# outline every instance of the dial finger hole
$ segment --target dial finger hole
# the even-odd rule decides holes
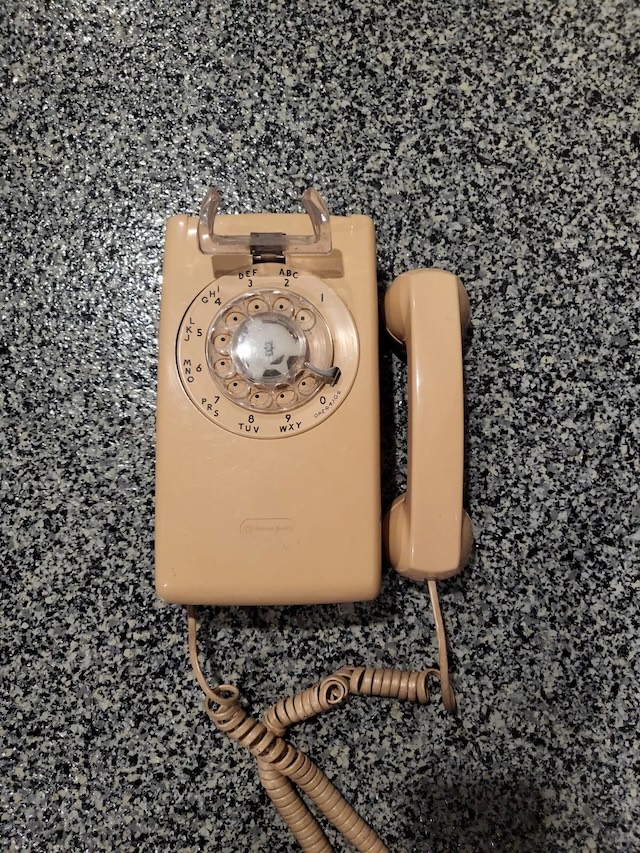
[[[216,374],[222,378],[225,378],[233,375],[234,371],[233,365],[230,359],[226,358],[220,358],[214,362],[213,369]]]
[[[291,313],[292,309],[292,305],[290,300],[287,297],[277,296],[274,301],[273,305],[273,309],[275,312],[286,313]]]
[[[228,353],[228,348],[231,340],[231,336],[225,333],[221,333],[223,334],[216,335],[213,340],[213,345],[215,349],[219,352],[224,353]]]
[[[264,299],[255,297],[247,301],[247,310],[248,314],[253,315],[268,311],[268,305]]]
[[[269,407],[272,403],[272,399],[270,394],[262,390],[258,390],[251,395],[250,400],[251,405],[256,408],[261,409]]]
[[[300,379],[297,384],[297,389],[300,394],[306,397],[312,394],[315,390],[317,386],[317,381],[307,374]]]
[[[287,407],[291,405],[295,402],[296,396],[296,392],[292,389],[283,389],[277,393],[275,398],[275,402],[278,407]]]
[[[225,385],[227,390],[233,397],[242,398],[248,394],[249,390],[248,383],[238,377],[236,377]]]
[[[316,319],[315,314],[308,309],[303,308],[296,313],[295,319],[300,329],[304,331],[309,331],[315,325]]]
[[[242,322],[245,318],[244,314],[240,311],[234,310],[228,313],[225,317],[225,322],[228,329],[232,330],[238,327]]]

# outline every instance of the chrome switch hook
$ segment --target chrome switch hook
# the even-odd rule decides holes
[[[246,235],[221,235],[215,233],[215,222],[221,199],[221,192],[215,188],[210,188],[205,196],[199,213],[198,236],[200,251],[205,255],[222,254],[251,254],[255,263],[266,262],[283,262],[285,255],[298,254],[329,254],[332,249],[329,212],[325,201],[315,188],[311,187],[304,191],[301,201],[310,219],[313,231],[313,235],[293,235],[277,232],[256,232]]]

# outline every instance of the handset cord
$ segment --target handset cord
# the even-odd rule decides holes
[[[344,798],[320,768],[303,752],[284,739],[290,726],[336,707],[352,695],[380,696],[425,704],[430,700],[427,681],[430,676],[440,679],[444,707],[450,712],[455,711],[455,696],[449,678],[446,636],[435,580],[428,583],[439,650],[439,669],[432,668],[421,671],[403,671],[396,669],[346,666],[298,694],[284,698],[267,710],[261,721],[254,719],[240,706],[240,691],[235,685],[223,684],[209,686],[198,659],[196,611],[194,605],[187,606],[189,654],[194,673],[205,696],[205,711],[217,727],[248,750],[256,758],[260,780],[275,807],[305,853],[332,853],[333,849],[322,829],[295,788],[306,794],[331,824],[361,853],[389,853],[389,848]]]

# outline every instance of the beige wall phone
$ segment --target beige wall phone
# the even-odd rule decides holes
[[[430,675],[440,679],[445,707],[455,709],[435,581],[455,574],[466,563],[472,543],[471,524],[462,509],[463,447],[462,331],[468,322],[468,298],[458,278],[441,270],[414,270],[398,277],[385,296],[385,319],[389,333],[407,349],[409,414],[407,492],[396,500],[383,526],[390,561],[400,573],[429,585],[439,643],[439,669],[409,672],[348,666],[309,689],[276,704],[258,723],[242,708],[236,686],[206,684],[197,659],[195,605],[267,605],[341,603],[372,599],[378,594],[381,574],[379,460],[378,333],[375,233],[372,221],[364,216],[330,217],[323,199],[311,188],[302,197],[307,214],[250,214],[218,216],[219,192],[209,190],[198,218],[175,215],[167,224],[160,331],[157,432],[156,536],[156,589],[163,600],[188,606],[190,656],[213,723],[255,754],[262,783],[304,851],[331,851],[322,829],[297,792],[301,790],[359,851],[387,850],[378,835],[351,809],[321,770],[283,737],[290,725],[339,704],[352,694],[382,695],[426,703]]]

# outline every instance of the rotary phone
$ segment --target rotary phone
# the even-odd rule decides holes
[[[212,722],[255,755],[262,784],[304,851],[332,850],[302,791],[359,851],[387,850],[375,831],[358,816],[313,761],[284,738],[290,725],[336,707],[352,695],[392,696],[405,701],[427,702],[429,678],[439,679],[445,706],[454,711],[455,701],[448,674],[446,641],[435,581],[454,575],[466,564],[472,544],[471,524],[463,509],[463,430],[462,335],[469,319],[468,299],[460,280],[443,270],[423,269],[403,273],[385,294],[385,322],[392,337],[406,348],[408,367],[407,492],[396,499],[382,526],[379,479],[378,311],[374,223],[366,216],[330,216],[322,197],[312,188],[301,198],[307,214],[218,215],[220,193],[210,189],[198,217],[174,216],[167,223],[160,329],[157,426],[156,511],[156,590],[165,601],[187,606],[190,657]],[[270,605],[348,603],[376,598],[380,588],[382,538],[392,565],[404,576],[428,585],[439,644],[439,667],[416,672],[348,665],[312,687],[276,703],[259,722],[247,713],[235,685],[208,685],[198,661],[196,605]]]

